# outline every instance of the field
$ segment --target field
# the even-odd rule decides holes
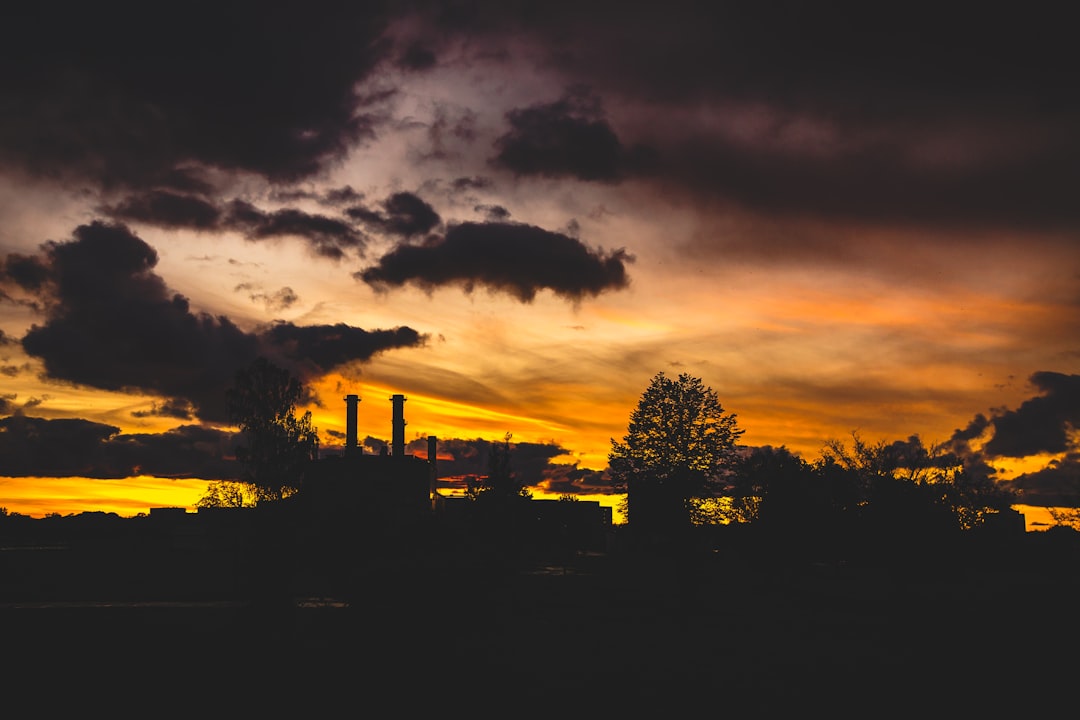
[[[78,699],[238,711],[290,709],[310,714],[350,707],[394,716],[449,711],[500,717],[659,713],[667,717],[722,713],[740,717],[785,717],[798,713],[885,717],[920,711],[937,716],[1046,710],[1070,699],[1076,665],[1070,655],[1080,639],[1080,585],[1074,540],[1027,532],[1022,540],[972,553],[872,564],[796,562],[735,546],[686,556],[654,551],[579,553],[557,564],[495,569],[471,564],[365,568],[354,574],[346,592],[334,598],[298,597],[290,592],[215,598],[196,592],[172,599],[101,594],[104,586],[66,586],[54,576],[51,597],[33,597],[24,567],[22,601],[9,583],[2,607],[7,682],[16,694],[32,689],[51,702]],[[9,556],[4,575],[14,577]]]

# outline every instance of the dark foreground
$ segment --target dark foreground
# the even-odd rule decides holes
[[[6,701],[46,710],[63,705],[116,714],[155,712],[245,713],[396,717],[433,713],[506,718],[585,715],[779,717],[802,715],[893,717],[920,713],[931,717],[1049,713],[1074,699],[1080,632],[1080,579],[1074,542],[1052,544],[1031,534],[1007,545],[914,560],[895,557],[878,563],[814,562],[732,546],[687,554],[650,550],[573,553],[554,563],[515,567],[462,563],[414,563],[403,569],[374,564],[351,576],[351,584],[329,602],[299,595],[281,586],[218,597],[173,586],[170,598],[132,592],[138,567],[113,565],[113,587],[126,589],[109,596],[105,567],[80,575],[75,566],[42,552],[44,573],[8,556],[0,608]]]

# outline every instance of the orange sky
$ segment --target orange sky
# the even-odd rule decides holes
[[[1001,434],[984,459],[1010,477],[1049,469],[1048,484],[1069,478],[1077,447],[1074,393],[1080,359],[1080,221],[1070,189],[1079,181],[1075,102],[1053,89],[1073,86],[1047,42],[1013,56],[995,39],[1019,20],[973,35],[969,12],[853,28],[823,12],[791,22],[750,8],[717,24],[673,6],[661,17],[629,8],[617,18],[598,18],[553,4],[546,22],[520,22],[511,8],[491,7],[485,23],[472,25],[402,7],[383,19],[349,14],[301,18],[240,38],[207,37],[204,54],[185,52],[203,29],[181,20],[149,42],[122,18],[49,19],[56,39],[47,48],[19,44],[10,120],[0,131],[0,441],[14,417],[41,419],[35,432],[60,433],[59,421],[84,420],[83,434],[105,424],[182,476],[172,443],[227,426],[211,406],[229,374],[258,349],[301,375],[321,400],[311,408],[325,448],[341,442],[345,394],[360,394],[359,434],[390,440],[390,394],[405,394],[408,437],[535,443],[559,449],[550,462],[601,472],[641,392],[658,371],[698,375],[736,415],[748,445],[785,445],[811,461],[832,438],[950,440],[974,422]],[[47,452],[37,461],[0,456],[0,506],[32,514],[101,509],[128,515],[158,504],[192,505],[197,481],[144,479],[136,461],[128,479],[67,479]],[[287,33],[294,52],[282,53],[274,32]],[[100,40],[90,50],[81,40],[92,25]],[[364,334],[405,329],[399,337]],[[205,437],[187,452],[208,451]]]

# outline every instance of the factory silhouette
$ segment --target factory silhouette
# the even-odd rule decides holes
[[[259,503],[254,507],[199,507],[195,513],[182,508],[152,508],[145,520],[157,533],[157,543],[211,555],[231,558],[244,592],[258,597],[348,595],[372,574],[418,567],[485,571],[564,564],[581,555],[606,551],[614,532],[611,508],[594,501],[539,499],[518,495],[511,503],[487,502],[439,492],[438,437],[428,435],[426,458],[407,452],[404,394],[392,395],[391,443],[377,452],[366,452],[358,438],[358,394],[345,395],[346,435],[342,450],[323,452],[305,468],[300,490],[284,499]]]
[[[473,521],[482,522],[472,511],[474,503],[464,497],[443,495],[438,490],[438,438],[433,435],[427,436],[427,458],[408,453],[405,433],[404,394],[392,395],[392,429],[390,446],[377,453],[365,453],[358,440],[357,410],[360,399],[357,394],[346,395],[346,440],[342,453],[318,458],[306,471],[301,490],[287,501],[297,506],[296,514],[301,522],[359,524],[389,532],[396,528],[417,528],[433,521],[443,528],[461,527]],[[535,539],[543,539],[545,533],[569,537],[583,549],[598,549],[612,525],[612,510],[595,501],[522,500],[518,509],[523,515],[515,519],[534,528]]]
[[[156,508],[132,519],[101,513],[37,519],[9,516],[0,525],[0,619],[4,619],[13,689],[42,676],[39,668],[78,668],[54,677],[66,689],[72,677],[151,690],[154,701],[194,692],[200,711],[229,697],[245,710],[297,708],[396,707],[435,713],[464,708],[474,716],[524,715],[548,702],[552,713],[587,709],[580,699],[599,699],[589,712],[689,714],[700,711],[702,697],[717,698],[738,716],[777,717],[807,708],[850,709],[860,717],[886,703],[913,702],[912,713],[944,700],[968,710],[1001,710],[1000,668],[1010,658],[1024,658],[1010,676],[1022,686],[1041,688],[1045,678],[1068,677],[1053,653],[1030,653],[1028,637],[1053,637],[1066,648],[1078,640],[1080,534],[1007,532],[964,533],[920,547],[906,536],[894,555],[861,544],[834,558],[806,555],[807,537],[757,532],[750,523],[712,527],[706,543],[665,553],[635,544],[627,525],[612,526],[610,509],[593,502],[529,499],[487,502],[439,493],[438,437],[427,436],[427,457],[406,452],[404,395],[392,395],[392,441],[382,452],[366,452],[358,442],[357,395],[347,395],[345,447],[310,462],[298,493],[252,507]],[[1023,619],[1027,632],[1003,631],[1002,608]],[[189,679],[194,667],[202,676],[178,694],[176,677]],[[122,658],[120,665],[101,662],[104,648]]]

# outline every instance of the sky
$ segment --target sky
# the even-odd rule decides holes
[[[14,9],[0,63],[0,506],[31,515],[103,510],[131,516],[152,506],[193,506],[209,480],[235,477],[234,437],[223,399],[236,371],[263,355],[305,381],[324,454],[344,444],[346,394],[359,394],[358,431],[372,453],[391,438],[391,394],[406,395],[407,436],[418,453],[434,434],[443,475],[482,472],[487,445],[511,433],[517,473],[541,496],[605,497],[607,454],[653,375],[699,376],[736,416],[747,446],[784,446],[812,462],[829,439],[908,440],[948,446],[1037,505],[1080,505],[1080,120],[1071,26],[1051,8],[965,8],[923,3],[674,2],[550,2],[193,3],[168,12],[134,3],[58,3]]]

